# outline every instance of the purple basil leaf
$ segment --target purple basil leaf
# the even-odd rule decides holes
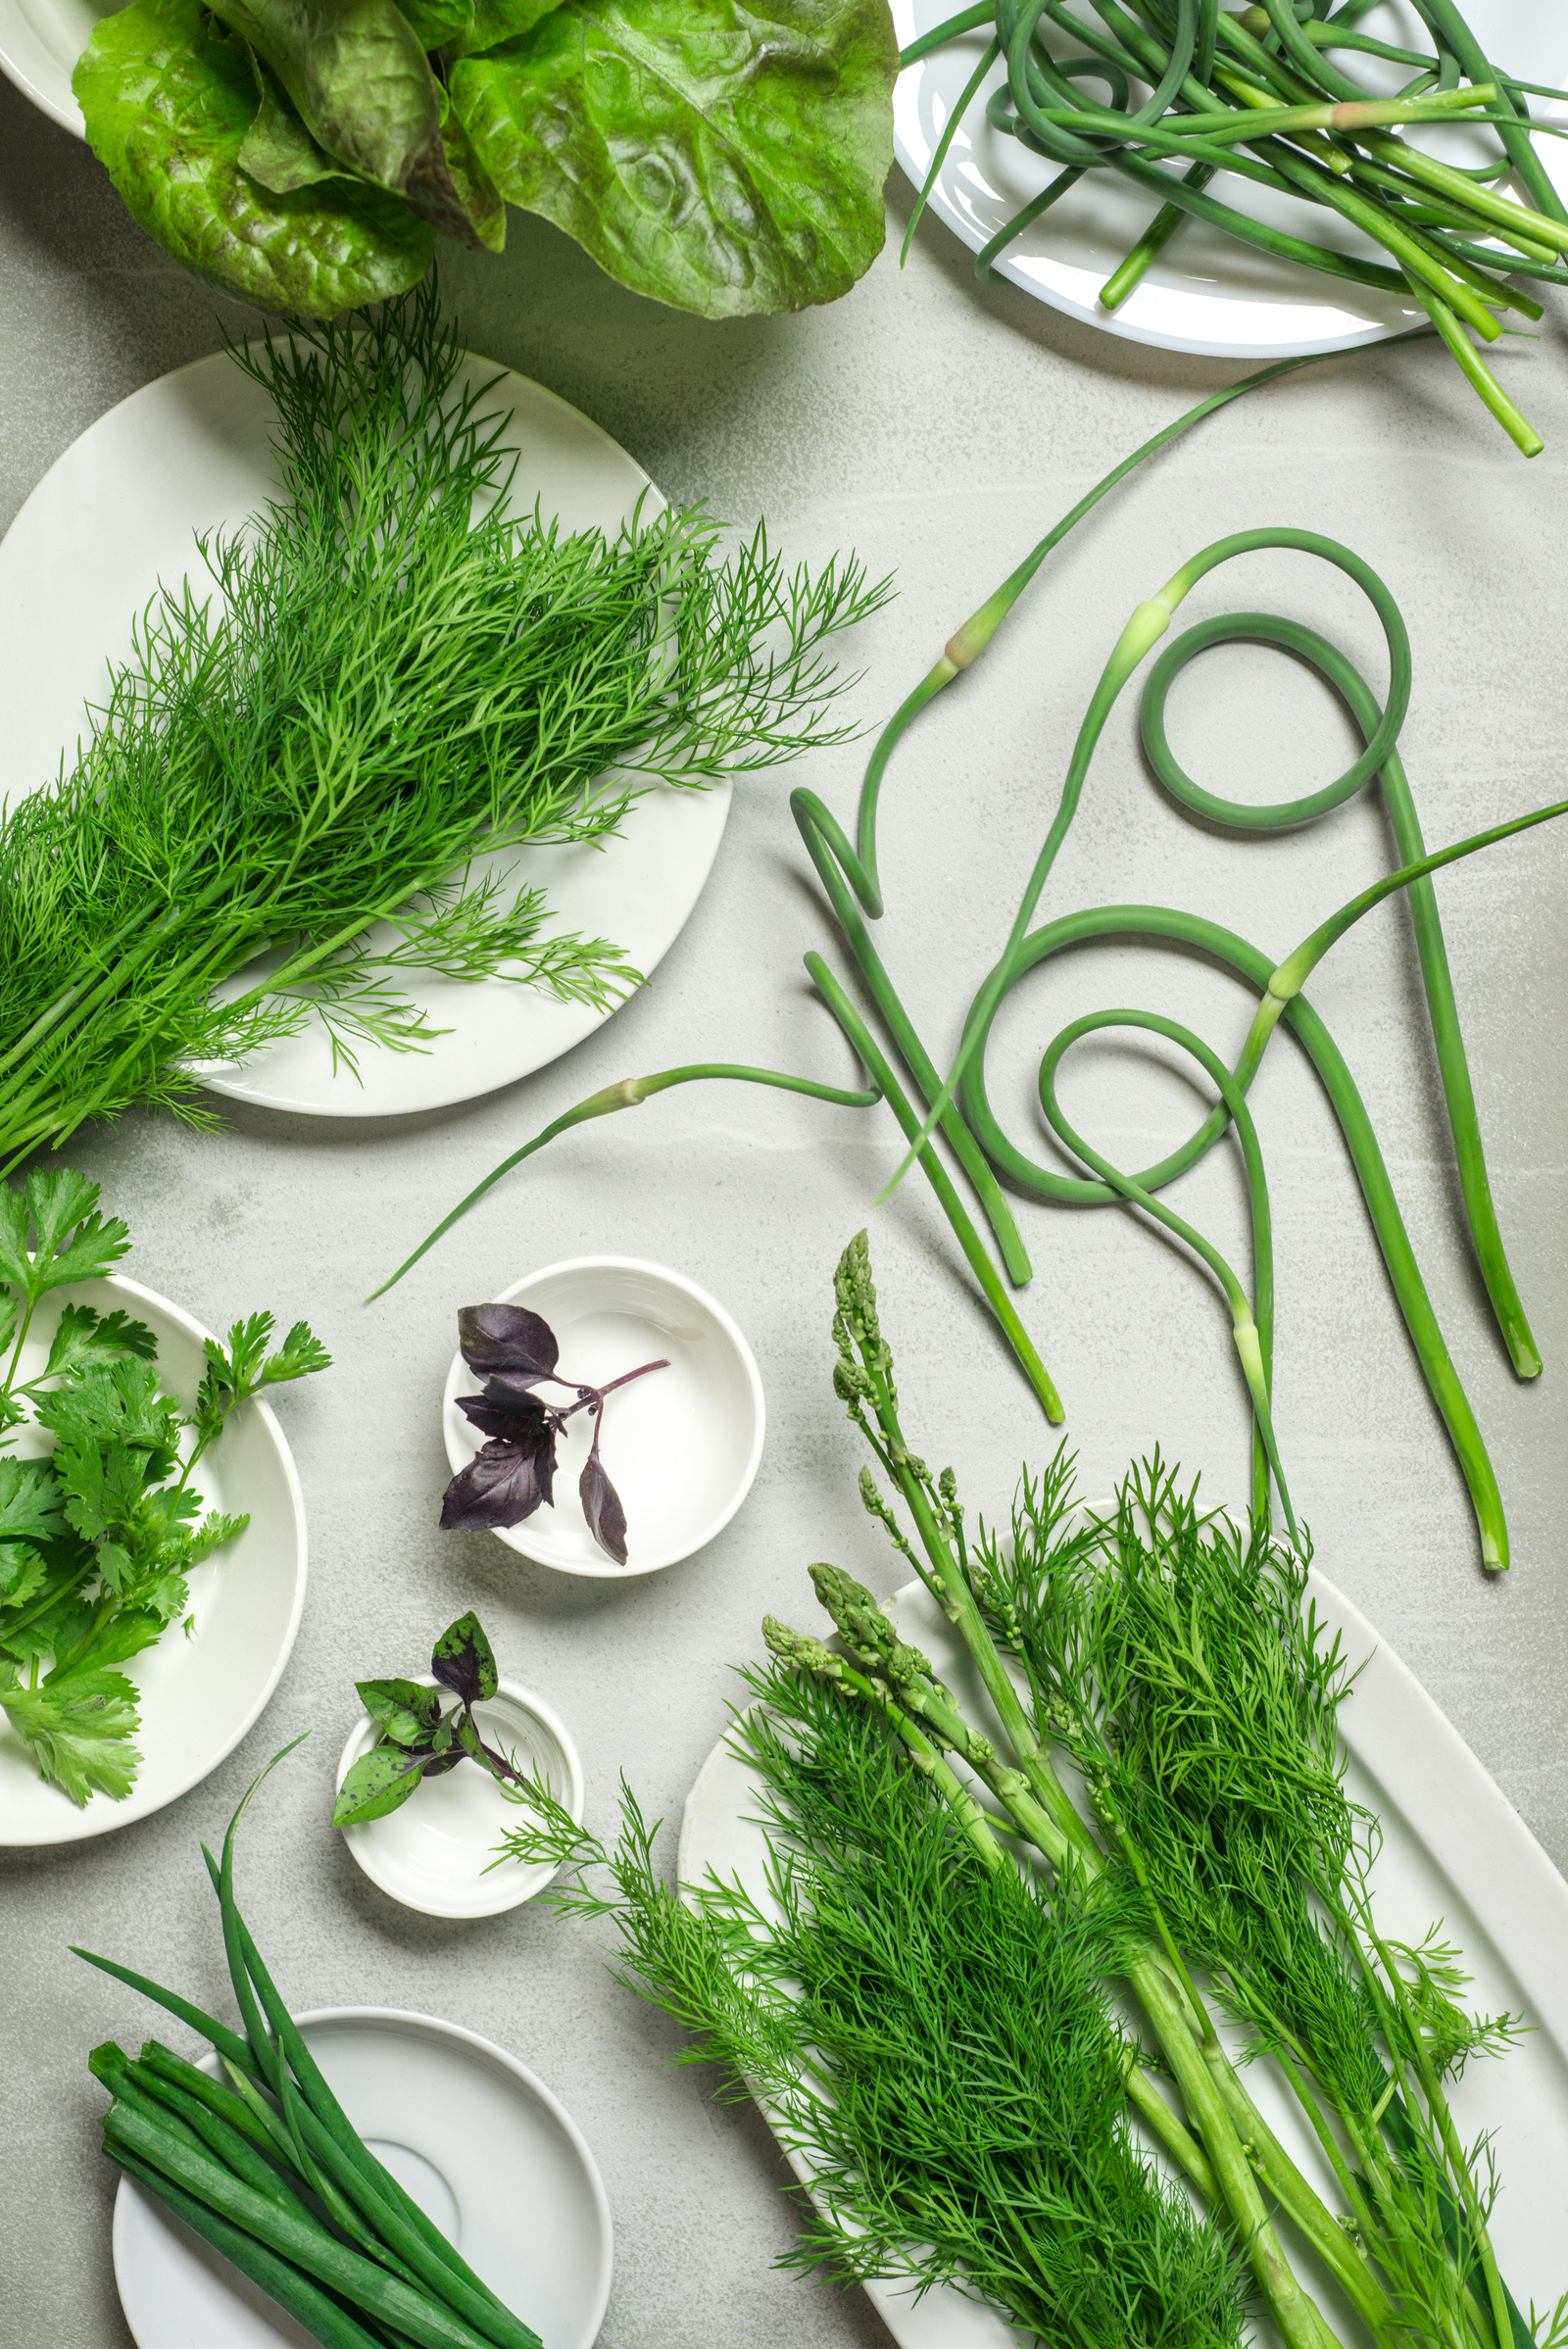
[[[545,1425],[545,1407],[526,1388],[509,1392],[500,1379],[492,1380],[482,1395],[461,1395],[456,1398],[460,1410],[487,1436],[537,1444]]]
[[[555,1431],[541,1416],[539,1428],[524,1441],[496,1439],[486,1444],[473,1460],[450,1483],[443,1495],[440,1524],[446,1530],[505,1529],[521,1522],[542,1504],[552,1502],[555,1465]]]
[[[531,1382],[549,1377],[555,1372],[559,1353],[557,1341],[547,1322],[525,1308],[495,1302],[461,1309],[458,1316],[461,1351],[471,1369],[482,1378],[506,1371]]]
[[[445,1774],[455,1767],[465,1757],[461,1746],[454,1745],[450,1750],[428,1761],[424,1773],[425,1777],[432,1778]]]
[[[622,1504],[604,1468],[599,1452],[596,1447],[590,1454],[579,1479],[579,1492],[586,1522],[595,1542],[619,1565],[627,1564],[626,1521]]]
[[[472,1611],[453,1623],[438,1640],[433,1651],[431,1668],[435,1677],[459,1695],[466,1707],[494,1697],[498,1685],[498,1673],[491,1645]],[[455,1725],[460,1740],[467,1724],[466,1717]]]

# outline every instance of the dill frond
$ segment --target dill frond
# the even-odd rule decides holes
[[[508,888],[475,861],[497,851],[606,839],[656,783],[699,787],[842,738],[829,708],[844,682],[827,654],[831,640],[886,598],[852,560],[787,574],[762,532],[722,558],[717,527],[699,510],[639,513],[612,538],[514,513],[502,416],[462,380],[463,354],[428,285],[353,325],[310,326],[232,354],[275,401],[280,493],[242,531],[197,540],[200,573],[151,600],[72,766],[0,818],[0,1167],[137,1100],[185,1108],[201,1065],[241,1060],[318,1016],[349,1068],[358,1049],[422,1050],[432,1037],[407,983],[416,968],[469,981],[495,976],[607,1006],[640,982],[613,941],[561,932],[538,889]]]

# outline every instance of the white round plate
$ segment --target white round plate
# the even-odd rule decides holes
[[[504,2049],[465,2029],[421,2014],[378,2009],[336,2009],[297,2017],[305,2040],[357,2131],[487,2284],[552,2349],[591,2349],[603,2322],[611,2284],[612,2246],[609,2207],[596,2164],[573,2121],[549,2089]],[[308,2333],[129,2179],[121,2178],[112,2234],[116,2279],[126,2323],[140,2349],[313,2349]],[[217,2058],[209,2054],[203,2067],[217,2075]]]
[[[529,1815],[507,1799],[493,1774],[468,1757],[447,1773],[423,1779],[396,1812],[339,1831],[363,1872],[393,1899],[424,1914],[447,1918],[490,1916],[514,1908],[541,1891],[559,1871],[545,1863],[525,1867],[505,1859],[493,1866],[503,1835]],[[483,1741],[540,1783],[578,1825],[583,1819],[585,1792],[580,1757],[563,1722],[540,1698],[510,1680],[500,1680],[496,1697],[472,1707]],[[342,1750],[335,1783],[340,1790],[351,1767],[381,1740],[380,1724],[362,1713]],[[434,1676],[421,1675],[420,1685],[436,1688]]]
[[[1329,352],[1377,341],[1425,322],[1425,313],[1397,295],[1355,286],[1245,245],[1206,223],[1189,219],[1123,306],[1109,314],[1098,304],[1099,290],[1148,225],[1158,206],[1113,169],[1089,172],[1005,250],[996,272],[1080,321],[1135,341],[1201,356],[1275,360]],[[985,99],[1005,77],[1001,63],[995,65],[949,150],[928,207],[976,254],[1059,168],[986,122]],[[895,152],[914,187],[922,185],[938,141],[987,44],[983,28],[942,47],[900,76],[895,97]],[[1463,13],[1486,51],[1501,67],[1532,81],[1568,86],[1568,14],[1557,0],[1463,0]],[[1327,210],[1221,173],[1208,193],[1280,228],[1368,260],[1387,256]],[[1384,0],[1356,27],[1376,38],[1430,53],[1430,44],[1409,0]],[[891,0],[898,38],[905,45],[955,14],[951,0]],[[1401,71],[1370,58],[1346,56],[1344,69],[1381,92],[1398,87]],[[1481,161],[1485,153],[1475,133],[1418,134],[1455,162]],[[1558,188],[1568,196],[1568,144],[1545,136],[1537,149]],[[1064,57],[1088,52],[1051,26],[1051,47]],[[1568,122],[1568,111],[1535,99],[1544,119]],[[1099,103],[1107,95],[1101,83],[1085,81],[1086,94]],[[1102,31],[1088,0],[1075,12]]]
[[[36,487],[0,545],[0,702],[8,715],[0,752],[0,804],[40,787],[75,750],[86,705],[102,702],[110,660],[129,654],[131,621],[159,585],[199,570],[194,532],[238,527],[273,493],[271,400],[220,353],[177,370],[128,397],[83,433]],[[318,1022],[235,1068],[201,1074],[212,1090],[270,1108],[326,1116],[371,1116],[429,1110],[472,1099],[533,1072],[580,1042],[611,1013],[498,978],[470,985],[414,971],[407,990],[441,1034],[424,1053],[362,1049],[359,1080],[334,1062],[328,1035]],[[706,789],[655,788],[631,810],[619,839],[476,859],[475,864],[548,889],[553,929],[612,939],[646,977],[682,928],[710,873],[728,812],[730,785]],[[501,442],[520,455],[512,494],[514,511],[559,514],[565,529],[616,531],[646,491],[655,510],[663,504],[639,466],[606,433],[554,394],[518,375],[504,372],[484,405],[512,412]],[[469,359],[464,379],[477,386],[497,373],[486,362]]]
[[[1337,1589],[1314,1569],[1306,1591],[1329,1640],[1338,1633],[1350,1665],[1366,1660],[1340,1722],[1348,1756],[1348,1792],[1380,1818],[1384,1837],[1371,1873],[1384,1932],[1416,1945],[1440,1918],[1462,1949],[1474,1984],[1464,1999],[1483,2013],[1521,2012],[1533,2028],[1500,2061],[1473,2065],[1449,2094],[1464,2142],[1494,2129],[1502,2192],[1490,2227],[1500,2269],[1520,2305],[1553,2305],[1561,2288],[1562,2213],[1568,2205],[1568,1886],[1510,1804],[1424,1689]],[[708,1757],[687,1798],[677,1859],[679,1883],[740,1882],[765,1908],[767,1849],[752,1772],[724,1738]],[[945,2286],[916,2302],[897,2283],[872,2280],[867,2291],[901,2349],[1016,2349],[1017,2336],[995,2312]],[[920,1583],[910,1582],[883,1603],[905,1639],[921,1649],[974,1723],[985,1724],[988,1700],[964,1642]],[[1338,2191],[1300,2114],[1261,2064],[1247,2074],[1250,2091],[1294,2161],[1332,2198]],[[1348,2349],[1371,2349],[1371,2339],[1328,2277],[1314,2276],[1330,2325]],[[792,2166],[808,2185],[810,2166],[791,2155]]]
[[[99,1835],[153,1814],[206,1778],[247,1735],[275,1688],[295,1640],[305,1598],[307,1556],[304,1503],[289,1449],[270,1406],[258,1397],[241,1407],[200,1464],[194,1480],[206,1502],[227,1513],[249,1513],[248,1528],[188,1578],[194,1629],[187,1638],[175,1622],[156,1644],[120,1667],[139,1689],[141,1766],[129,1795],[121,1802],[96,1793],[82,1810],[40,1778],[24,1744],[0,1717],[0,1846],[50,1845]],[[203,1328],[175,1305],[119,1275],[54,1290],[43,1298],[23,1353],[24,1372],[40,1372],[63,1305],[74,1301],[106,1312],[119,1308],[150,1326],[158,1339],[158,1365],[168,1389],[192,1406],[205,1369]],[[46,1432],[22,1429],[15,1450],[24,1455],[52,1448]]]
[[[635,1258],[592,1257],[564,1262],[528,1276],[490,1301],[523,1304],[546,1319],[558,1339],[563,1373],[602,1385],[649,1360],[666,1358],[670,1364],[607,1398],[601,1455],[627,1516],[628,1564],[619,1567],[591,1539],[578,1500],[578,1481],[591,1444],[587,1411],[575,1414],[558,1442],[557,1502],[496,1537],[530,1559],[570,1574],[622,1580],[657,1571],[687,1558],[717,1536],[746,1498],[760,1459],[766,1422],[762,1388],[753,1353],[735,1322],[710,1296],[680,1274]],[[443,1436],[454,1475],[472,1459],[485,1440],[457,1407],[456,1396],[482,1392],[459,1351],[449,1371],[443,1402]],[[544,1387],[540,1396],[569,1401],[564,1389]]]

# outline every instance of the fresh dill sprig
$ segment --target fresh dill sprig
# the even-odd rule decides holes
[[[780,2139],[808,2165],[812,2187],[785,2265],[846,2280],[895,2278],[919,2290],[950,2283],[1004,2313],[1025,2336],[1074,2349],[1118,2349],[1131,2340],[1170,2349],[1240,2349],[1247,2315],[1243,2265],[1230,2241],[1151,2167],[1126,2125],[1122,2080],[1138,2051],[1110,2016],[1104,1984],[1109,1959],[1093,1923],[1007,1863],[987,1866],[885,1726],[818,1682],[778,1665],[745,1675],[758,1705],[737,1719],[735,1736],[755,1774],[772,1851],[764,1899],[716,1879],[678,1897],[654,1873],[651,1830],[627,1794],[618,1842],[610,1850],[565,1823],[574,1858],[609,1871],[614,1890],[598,1898],[568,1884],[558,1904],[612,1914],[620,1936],[619,1978],[689,2029],[680,2061],[720,2065],[730,2095],[760,2095]],[[549,1825],[515,1832],[518,1854],[563,1856]]]
[[[140,1099],[210,1123],[192,1089],[201,1065],[239,1060],[318,1016],[350,1068],[360,1046],[419,1050],[433,1035],[407,986],[416,967],[466,981],[496,975],[605,1005],[640,982],[614,942],[554,930],[543,891],[502,884],[476,860],[496,851],[605,839],[655,783],[700,786],[842,739],[828,712],[844,682],[827,655],[831,639],[885,600],[853,560],[787,573],[762,531],[720,560],[717,527],[699,510],[639,512],[615,538],[514,513],[503,416],[463,376],[464,355],[429,285],[352,323],[311,327],[232,353],[276,403],[281,492],[243,531],[197,540],[206,580],[161,591],[146,609],[73,766],[0,818],[0,1169]]]

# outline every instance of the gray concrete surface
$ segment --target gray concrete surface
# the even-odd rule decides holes
[[[302,1728],[316,1731],[247,1831],[249,1915],[296,2007],[362,2000],[434,2010],[505,2041],[560,2091],[599,2154],[615,2218],[617,2268],[604,2348],[837,2349],[886,2338],[863,2299],[777,2274],[792,2228],[779,2160],[758,2121],[668,2066],[673,2034],[608,1981],[593,1932],[530,1909],[481,1925],[438,1925],[393,1906],[361,1877],[324,1816],[356,1672],[412,1667],[442,1623],[476,1605],[509,1667],[551,1697],[576,1733],[601,1825],[623,1770],[653,1812],[674,1819],[766,1608],[807,1616],[806,1561],[835,1555],[885,1589],[901,1579],[854,1501],[855,1447],[828,1387],[828,1276],[896,1157],[889,1120],[737,1089],[690,1089],[569,1140],[499,1192],[377,1307],[364,1291],[496,1158],[586,1092],[620,1075],[710,1054],[839,1075],[847,1056],[801,974],[806,948],[836,952],[775,777],[742,789],[711,885],[653,985],[585,1047],[521,1086],[438,1118],[373,1128],[239,1113],[213,1136],[133,1115],[73,1147],[136,1234],[130,1271],[215,1325],[262,1300],[316,1321],[338,1367],[282,1407],[311,1513],[312,1589],[294,1660],[263,1723],[207,1785],[124,1834],[2,1864],[0,2342],[29,2349],[122,2349],[87,2048],[143,2028],[138,2003],[64,1956],[79,1940],[216,1999],[226,1994],[198,1853],[260,1760]],[[1441,1318],[1494,1452],[1514,1528],[1512,1575],[1485,1580],[1455,1461],[1420,1381],[1328,1105],[1299,1053],[1276,1051],[1256,1090],[1279,1239],[1281,1443],[1321,1561],[1422,1678],[1559,1864],[1568,1859],[1568,1540],[1562,1476],[1568,1280],[1563,1215],[1568,832],[1544,831],[1445,878],[1439,888],[1503,1225],[1548,1368],[1534,1388],[1513,1382],[1464,1245],[1405,915],[1388,906],[1337,953],[1312,989],[1366,1094]],[[1561,791],[1568,353],[1558,315],[1500,361],[1549,446],[1526,467],[1433,348],[1332,360],[1228,413],[1130,485],[1054,562],[995,652],[908,741],[884,797],[885,953],[939,1056],[1005,933],[1085,701],[1128,607],[1221,531],[1282,521],[1344,536],[1388,578],[1412,631],[1416,682],[1404,752],[1429,839],[1442,842]],[[710,327],[620,293],[552,229],[514,215],[506,260],[453,264],[445,283],[474,347],[542,379],[615,433],[662,485],[813,560],[844,544],[899,575],[900,600],[862,634],[857,717],[874,722],[1045,526],[1135,442],[1236,371],[1096,337],[1003,286],[977,289],[966,254],[927,221],[903,273],[891,249],[850,300],[804,317]],[[768,1448],[751,1502],[721,1540],[683,1568],[623,1588],[554,1577],[483,1537],[438,1536],[439,1397],[456,1309],[546,1260],[590,1249],[655,1256],[710,1285],[752,1336],[769,1395]],[[93,159],[0,83],[0,520],[107,406],[243,324],[131,227]],[[1219,1495],[1243,1491],[1247,1419],[1223,1307],[1189,1261],[1122,1215],[1022,1209],[1038,1274],[1022,1307],[1062,1391],[1090,1492],[1157,1441]],[[1272,845],[1215,837],[1181,818],[1149,779],[1127,705],[1111,724],[1048,908],[1137,897],[1205,910],[1279,953],[1389,859],[1373,803]],[[1049,1442],[919,1185],[873,1218],[876,1258],[911,1428],[992,1512]],[[1323,694],[1277,659],[1235,651],[1187,679],[1173,713],[1177,750],[1217,789],[1289,797],[1345,763],[1345,727]],[[1033,1052],[1074,1011],[1122,1001],[1175,1010],[1233,1054],[1250,1006],[1206,966],[1114,947],[1080,955],[1015,998],[998,1039],[994,1095],[1027,1136]],[[1185,1075],[1117,1045],[1086,1052],[1067,1082],[1074,1112],[1129,1164],[1186,1132],[1196,1098]],[[1207,582],[1190,612],[1260,606],[1320,624],[1383,675],[1369,613],[1323,566],[1270,556]],[[1228,1250],[1244,1248],[1235,1170],[1213,1159],[1183,1187],[1181,1205]],[[802,774],[849,818],[861,752],[846,747]]]

